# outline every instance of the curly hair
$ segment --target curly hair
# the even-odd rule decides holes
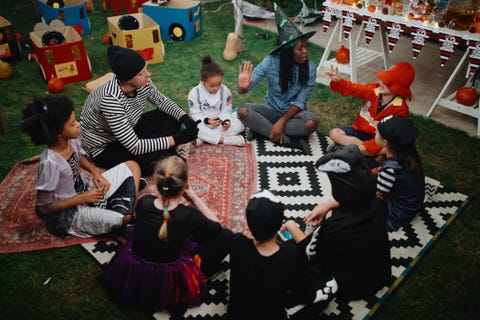
[[[22,112],[22,130],[28,134],[35,145],[49,145],[53,143],[57,135],[63,132],[65,123],[70,118],[71,114],[74,110],[74,103],[69,97],[62,95],[48,95],[44,97],[35,97],[32,102],[25,107]]]
[[[214,62],[211,56],[209,55],[205,55],[202,59],[202,66],[200,72],[200,79],[201,81],[205,81],[210,77],[219,75],[224,76],[224,69],[220,67],[219,63]]]

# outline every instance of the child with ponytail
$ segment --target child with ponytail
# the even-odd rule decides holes
[[[233,236],[231,231],[222,227],[215,215],[195,193],[189,185],[187,163],[179,156],[170,156],[159,161],[153,171],[158,194],[145,196],[139,199],[136,210],[136,220],[132,239],[113,257],[101,279],[108,292],[121,303],[154,308],[154,311],[167,310],[173,315],[180,316],[190,307],[199,305],[201,295],[205,289],[207,278],[217,271],[219,265],[229,251]],[[187,206],[182,203],[184,197],[194,206]]]

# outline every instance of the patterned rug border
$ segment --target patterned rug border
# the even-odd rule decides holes
[[[406,278],[412,271],[415,266],[438,239],[446,230],[453,222],[468,204],[471,200],[471,196],[465,195],[466,197],[462,204],[457,207],[455,211],[424,246],[423,247],[415,258],[407,265],[405,270],[402,273],[392,284],[388,289],[379,299],[362,320],[369,320],[376,313],[383,303],[385,303],[392,295],[398,287]],[[448,187],[443,187],[451,192],[461,194],[453,189]]]

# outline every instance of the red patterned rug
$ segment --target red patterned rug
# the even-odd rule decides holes
[[[256,160],[253,145],[249,144],[242,148],[227,146],[202,145],[198,148],[192,149],[188,160],[190,175],[190,183],[201,198],[208,204],[210,208],[218,213],[221,218],[223,224],[235,231],[246,232],[247,228],[244,217],[244,209],[252,193],[256,191],[257,173]],[[36,169],[38,165],[39,155],[16,164],[5,178],[0,185],[0,253],[28,251],[67,246],[98,241],[105,238],[94,238],[86,239],[70,236],[63,239],[54,236],[48,233],[34,211],[35,194],[34,183]],[[142,194],[153,192],[154,186],[149,184]]]
[[[251,195],[256,191],[257,185],[257,168],[255,152],[253,144],[248,144],[244,147],[226,146],[218,146],[207,144],[202,144],[201,146],[191,149],[187,160],[190,174],[189,178],[189,182],[199,197],[203,199],[212,210],[216,212],[220,219],[222,224],[235,232],[243,232],[248,236],[249,232],[244,218],[245,214],[245,208]],[[155,188],[153,184],[149,182],[148,186],[142,193],[155,193]]]

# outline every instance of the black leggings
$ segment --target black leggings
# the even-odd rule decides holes
[[[152,174],[155,164],[159,159],[176,154],[175,148],[166,149],[138,155],[132,155],[119,141],[114,141],[107,146],[103,152],[93,158],[93,161],[99,166],[105,168],[110,168],[129,160],[133,160],[137,162],[141,168],[142,176],[148,176]],[[173,117],[156,109],[143,114],[134,129],[139,138],[154,138],[168,136],[176,134],[180,129],[181,123]]]

